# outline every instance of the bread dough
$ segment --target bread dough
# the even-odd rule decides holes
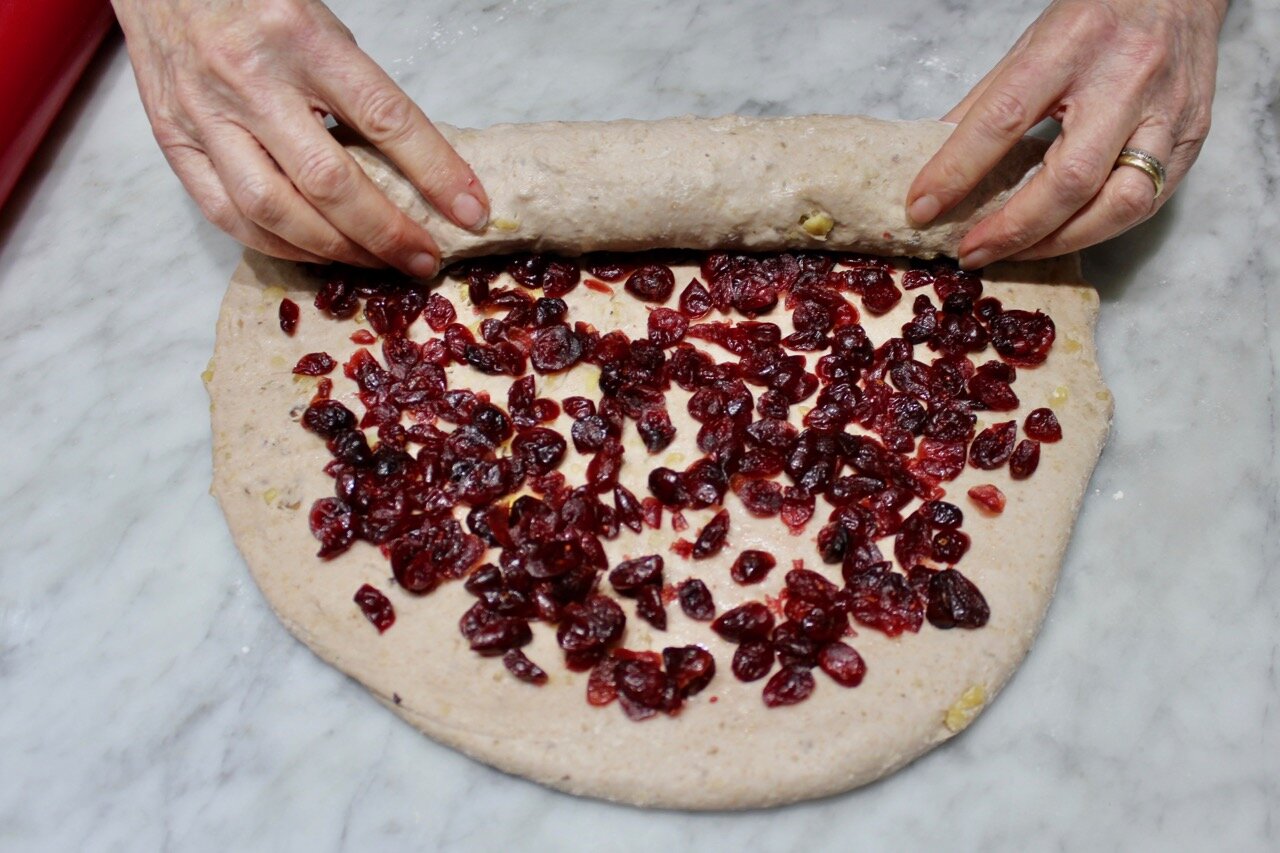
[[[920,230],[905,219],[905,192],[916,175],[955,127],[938,121],[895,122],[855,116],[756,118],[730,116],[712,119],[676,118],[657,121],[561,122],[498,125],[481,131],[440,128],[482,180],[491,200],[492,219],[482,234],[456,228],[427,205],[413,187],[370,146],[351,144],[352,153],[384,190],[437,238],[445,260],[532,250],[574,255],[590,251],[664,248],[769,250],[802,247],[858,251],[925,258],[954,254],[969,226],[1000,207],[1040,166],[1046,143],[1024,138],[960,205]],[[826,234],[807,232],[800,223],[826,215],[833,226]]]
[[[455,582],[419,598],[389,584],[390,566],[374,547],[361,542],[331,563],[318,561],[306,514],[313,501],[333,493],[324,443],[296,422],[314,391],[315,379],[291,376],[291,367],[305,352],[326,351],[342,362],[357,347],[348,340],[357,323],[329,321],[309,307],[317,282],[305,268],[247,252],[226,293],[207,382],[212,402],[215,493],[254,578],[284,625],[327,661],[362,683],[393,711],[439,741],[494,766],[572,793],[649,806],[697,809],[761,807],[842,792],[891,772],[954,734],[997,694],[1031,645],[1051,597],[1074,519],[1109,425],[1111,401],[1095,365],[1093,335],[1098,306],[1097,294],[1080,280],[1076,258],[989,269],[984,290],[1012,307],[1044,310],[1056,321],[1057,341],[1042,367],[1020,370],[1014,388],[1023,402],[1018,412],[980,417],[980,424],[1016,418],[1021,425],[1029,409],[1050,404],[1063,424],[1064,440],[1043,446],[1039,471],[1027,481],[971,468],[944,488],[964,512],[973,547],[958,566],[985,593],[992,619],[983,629],[942,631],[929,626],[893,639],[861,626],[850,641],[867,661],[868,673],[860,687],[846,690],[816,671],[817,689],[804,704],[769,710],[759,698],[763,682],[739,683],[728,669],[734,647],[671,605],[668,632],[657,632],[635,617],[634,601],[620,600],[628,618],[624,646],[636,649],[698,643],[716,655],[717,677],[678,714],[634,723],[615,705],[597,709],[584,701],[587,674],[566,671],[550,625],[533,622],[534,640],[524,651],[551,675],[546,686],[533,687],[510,676],[498,660],[473,654],[457,629],[458,618],[474,600]],[[695,574],[709,584],[719,612],[779,590],[792,556],[839,581],[839,566],[822,566],[812,543],[826,513],[824,501],[803,536],[791,537],[779,520],[751,518],[730,492],[731,544],[713,559],[690,563],[670,553],[670,524],[604,543],[611,562],[656,551],[666,558],[668,584]],[[750,233],[753,245],[772,245],[795,210],[777,196],[738,219],[760,199],[755,174],[722,175],[720,207],[700,210],[696,239],[730,242]],[[652,466],[682,467],[696,432],[677,387],[667,397],[678,438],[665,452],[651,457],[628,422],[622,482],[639,496]],[[640,337],[647,313],[643,304],[621,293],[615,299],[580,286],[566,297],[573,318]],[[613,207],[608,193],[593,202],[564,198],[575,213],[590,206],[617,248],[628,225],[651,238],[672,209],[655,189],[635,188],[633,199],[647,193],[658,208]],[[566,246],[582,222],[549,219],[556,203],[529,197],[519,211],[535,247]],[[883,152],[873,133],[857,170],[827,172],[827,201],[856,198]],[[726,127],[765,124],[781,137],[761,146],[771,158],[801,139],[821,146],[822,133],[801,131],[807,119],[717,121],[714,138]],[[739,586],[727,576],[732,559],[746,547],[773,551],[780,567],[760,586]],[[364,582],[386,591],[397,611],[396,625],[380,636],[351,600]],[[597,398],[594,368],[580,365],[565,375],[538,378],[539,395],[558,399],[584,391]],[[540,179],[500,177],[477,164],[498,210]],[[964,495],[969,486],[995,483],[1009,498],[1003,515],[988,518]],[[488,388],[500,403],[509,379],[450,366],[450,387]],[[893,336],[910,313],[910,292],[889,315],[862,319],[874,342]],[[276,310],[285,295],[304,307],[295,337],[280,332]],[[900,185],[875,190],[898,207],[905,191],[899,159],[882,164]],[[456,283],[442,280],[464,323],[477,321]],[[336,370],[334,396],[359,413],[354,387]],[[933,126],[916,123],[891,132],[934,145]],[[600,161],[587,160],[574,171],[617,186],[625,176],[595,172]],[[587,460],[570,450],[561,471],[581,483]],[[493,149],[485,132],[470,132],[467,156]],[[510,244],[451,243],[454,254]],[[712,513],[685,511],[694,532]],[[526,131],[550,145],[553,125]],[[782,308],[765,318],[792,330]],[[896,211],[867,211],[870,221],[886,221]],[[677,268],[677,294],[693,273]],[[494,136],[505,140],[523,131],[503,127]],[[644,124],[627,123],[623,126],[648,139]],[[761,154],[759,174],[772,174],[772,164]],[[692,185],[676,174],[669,186]],[[568,434],[564,416],[553,427]]]

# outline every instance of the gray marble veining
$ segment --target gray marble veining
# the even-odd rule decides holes
[[[289,637],[252,586],[211,497],[207,401],[198,376],[211,350],[216,307],[239,250],[200,218],[152,143],[120,45],[96,66],[0,225],[0,769],[0,850],[284,849],[873,849],[1268,850],[1280,846],[1280,715],[1276,637],[1280,627],[1280,487],[1276,376],[1280,369],[1280,139],[1280,15],[1272,2],[1238,0],[1225,30],[1214,131],[1197,168],[1158,219],[1085,257],[1103,297],[1099,355],[1117,401],[1115,429],[1090,491],[1041,640],[1008,690],[966,734],[884,782],[847,796],[766,813],[735,815],[650,813],[567,797],[483,767],[421,737]],[[849,112],[905,118],[941,115],[989,68],[1039,10],[1034,0],[1004,4],[903,0],[889,5],[828,0],[705,2],[498,0],[489,3],[338,2],[333,5],[366,47],[436,118],[456,124],[679,114]]]

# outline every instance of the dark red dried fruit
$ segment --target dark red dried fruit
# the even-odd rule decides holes
[[[744,682],[751,682],[765,677],[772,670],[775,660],[775,653],[773,648],[768,642],[754,641],[741,644],[735,650],[732,660],[731,668],[736,678]]]
[[[982,431],[974,440],[969,449],[969,463],[975,467],[985,470],[992,470],[999,467],[1008,461],[1014,450],[1017,429],[1016,422],[1008,421],[995,424]]]
[[[636,593],[636,603],[637,615],[659,630],[667,630],[667,616],[662,596],[662,589],[660,585],[642,586]]]
[[[916,632],[921,625],[924,617],[923,606],[903,575],[893,572],[886,563],[853,577],[848,585],[852,597],[851,614],[860,623],[884,632],[888,636],[897,636],[905,631]]]
[[[302,425],[310,431],[325,438],[333,438],[340,433],[355,429],[357,422],[354,414],[341,403],[333,400],[321,400],[309,405],[302,415]]]
[[[1062,440],[1062,430],[1059,422],[1053,411],[1047,408],[1037,408],[1027,415],[1024,425],[1024,432],[1029,438],[1046,443],[1052,443]]]
[[[278,315],[279,323],[280,327],[285,334],[291,336],[295,333],[300,314],[299,306],[293,301],[287,298],[283,298],[279,306]]]
[[[512,455],[522,463],[526,472],[534,476],[547,473],[559,467],[567,452],[567,445],[563,436],[553,430],[541,427],[533,427],[521,430],[511,444]]]
[[[715,555],[724,547],[731,522],[727,510],[721,510],[703,527],[696,539],[692,551],[692,558],[697,559],[704,559]]]
[[[707,315],[713,306],[711,300],[710,294],[699,280],[693,279],[682,292],[679,298],[679,307],[681,312],[690,319],[698,319]]]
[[[609,580],[615,590],[625,595],[635,595],[643,586],[650,585],[661,586],[662,582],[664,565],[662,556],[656,554],[637,558],[619,563],[609,574]]]
[[[511,649],[504,654],[502,660],[508,671],[518,679],[527,683],[540,686],[546,683],[548,679],[547,673],[540,667],[532,661],[519,649]]]
[[[1020,310],[1010,310],[997,315],[990,323],[991,341],[998,353],[1009,362],[1017,366],[1034,367],[1044,362],[1054,341],[1056,332],[1054,323],[1048,316],[1038,311],[1033,313]]]
[[[1040,443],[1030,439],[1023,439],[1015,448],[1009,460],[1009,465],[1011,477],[1016,480],[1026,479],[1032,475],[1038,467],[1040,456]]]
[[[617,673],[618,661],[612,658],[604,658],[592,669],[588,678],[586,696],[588,703],[594,706],[604,706],[613,702],[617,697]]]
[[[988,622],[990,615],[989,606],[977,587],[959,572],[952,568],[937,573],[930,578],[928,586],[928,602],[926,613],[929,622],[936,627],[946,629],[958,627],[973,629],[981,627]]]
[[[314,352],[302,356],[296,364],[292,372],[298,375],[320,376],[330,373],[336,367],[337,362],[325,352]]]
[[[669,446],[676,436],[676,430],[667,411],[662,408],[649,408],[644,411],[637,422],[637,428],[643,443],[650,453],[657,453]]]
[[[695,578],[686,580],[677,587],[677,596],[683,611],[688,617],[697,621],[708,621],[715,618],[715,606],[710,592],[703,581]]]
[[[562,324],[536,330],[529,353],[530,362],[539,373],[552,373],[565,370],[577,363],[584,356],[581,341],[567,325]]]
[[[460,630],[472,650],[482,654],[493,655],[525,645],[531,641],[532,634],[527,622],[521,619],[503,616],[488,609],[484,603],[478,601],[464,614],[459,623]]]
[[[937,500],[931,500],[922,504],[918,511],[933,527],[945,529],[954,529],[960,527],[963,522],[963,513],[960,508],[948,502]]]
[[[765,705],[769,707],[776,707],[797,704],[810,696],[815,686],[814,677],[808,668],[797,665],[790,665],[783,668],[768,681],[762,694]]]
[[[1006,504],[1006,498],[999,488],[991,484],[984,484],[972,487],[968,491],[968,496],[986,510],[991,513],[996,514],[1003,512]]]
[[[664,348],[673,346],[685,336],[689,325],[688,320],[683,314],[671,309],[660,307],[652,310],[648,318],[648,339],[657,345]]]
[[[714,620],[711,626],[714,631],[731,642],[740,643],[767,640],[774,625],[774,615],[764,603],[751,601],[725,612]]]
[[[866,673],[866,665],[860,654],[853,648],[842,642],[833,642],[823,647],[818,656],[818,664],[832,679],[842,686],[850,688],[858,686],[862,681]]]
[[[624,286],[627,291],[637,298],[647,302],[662,303],[666,302],[672,294],[675,284],[674,276],[670,268],[663,265],[649,264],[639,268],[628,278]]]
[[[369,584],[363,584],[356,593],[353,600],[372,624],[377,628],[379,634],[383,633],[394,624],[396,617],[393,606],[388,598],[381,592]]]
[[[745,550],[739,554],[731,568],[731,577],[739,584],[750,584],[762,582],[776,565],[776,560],[772,554],[758,550]]]
[[[714,658],[706,649],[691,644],[688,646],[663,648],[662,659],[668,675],[681,697],[693,696],[702,691],[713,680],[716,670]]]

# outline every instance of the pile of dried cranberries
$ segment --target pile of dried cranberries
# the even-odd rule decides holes
[[[594,256],[579,261],[532,255],[465,262],[450,270],[484,318],[477,336],[460,322],[445,289],[355,269],[331,273],[314,302],[324,316],[347,320],[361,310],[381,341],[381,358],[362,346],[341,367],[359,388],[360,416],[330,397],[333,382],[323,377],[301,424],[327,442],[335,494],[314,502],[309,519],[323,558],[335,557],[360,539],[380,547],[402,589],[419,596],[457,578],[476,599],[458,626],[478,654],[500,657],[513,676],[537,685],[547,673],[523,653],[536,620],[553,625],[568,669],[588,672],[587,701],[598,706],[617,700],[633,720],[678,711],[686,698],[704,689],[715,675],[715,659],[701,646],[667,647],[661,653],[621,648],[626,616],[616,597],[634,599],[638,617],[664,631],[671,602],[735,645],[731,670],[742,682],[768,678],[762,695],[767,706],[795,704],[813,692],[815,666],[846,688],[861,683],[867,666],[845,639],[853,634],[850,620],[893,637],[922,626],[979,628],[990,613],[979,589],[955,568],[969,547],[961,510],[939,488],[969,465],[988,471],[1007,464],[1014,479],[1029,477],[1038,465],[1041,443],[1061,439],[1061,426],[1048,408],[1029,413],[1020,442],[1015,420],[976,430],[976,413],[1016,410],[1016,370],[1042,364],[1055,338],[1054,323],[1042,313],[1008,309],[982,292],[981,278],[943,264],[914,265],[895,283],[891,261],[864,256],[817,253],[715,254],[689,256]],[[709,522],[671,546],[676,557],[695,566],[728,545],[732,518],[722,506],[730,490],[755,517],[777,516],[794,534],[806,531],[822,497],[827,515],[812,538],[818,559],[841,568],[842,586],[795,561],[781,594],[718,613],[707,584],[695,577],[667,584],[663,555],[653,553],[610,566],[601,542],[663,524],[684,531],[683,509],[717,509]],[[621,484],[624,425],[632,420],[648,453],[660,453],[676,436],[666,391],[684,388],[701,456],[681,470],[648,465],[647,494],[637,495]],[[622,282],[617,298],[652,302],[646,336],[636,339],[572,319],[564,297],[580,285],[609,293]],[[598,396],[539,398],[537,376],[571,370],[581,362],[599,368]],[[448,383],[445,367],[452,364],[514,378],[505,402]],[[910,290],[918,292],[900,335],[875,345],[860,323],[860,312],[884,315]],[[735,556],[730,574],[739,585],[759,584],[777,564],[773,554],[751,549]],[[387,596],[365,584],[354,599],[381,632],[396,620]],[[569,483],[559,469],[570,449],[590,457],[584,483]],[[300,359],[294,372],[325,377],[338,363],[323,352]],[[969,491],[979,505],[997,512],[1005,499],[993,485]],[[677,293],[673,262],[700,264],[701,273]],[[281,328],[293,335],[299,308],[286,299],[280,310]],[[785,335],[767,316],[786,311],[795,330]],[[407,332],[421,319],[433,334],[418,343]],[[573,420],[568,436],[549,427],[563,412]],[[368,346],[378,338],[362,329],[351,340]],[[891,537],[896,568],[879,547]],[[517,286],[495,286],[504,271]],[[990,347],[998,357],[974,363]]]

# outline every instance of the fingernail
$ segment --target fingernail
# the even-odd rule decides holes
[[[429,279],[435,276],[438,270],[438,263],[435,257],[430,254],[425,252],[414,256],[410,260],[408,266],[410,273],[419,278],[424,279]]]
[[[938,199],[931,195],[924,195],[912,202],[907,211],[910,219],[916,223],[922,225],[927,224],[937,217],[941,210],[941,205]]]
[[[992,253],[986,249],[976,249],[961,256],[959,263],[963,269],[970,270],[985,266],[992,261]]]
[[[474,230],[482,228],[487,223],[487,215],[481,202],[473,195],[466,193],[459,193],[455,198],[452,204],[451,210],[456,221],[466,228]]]

